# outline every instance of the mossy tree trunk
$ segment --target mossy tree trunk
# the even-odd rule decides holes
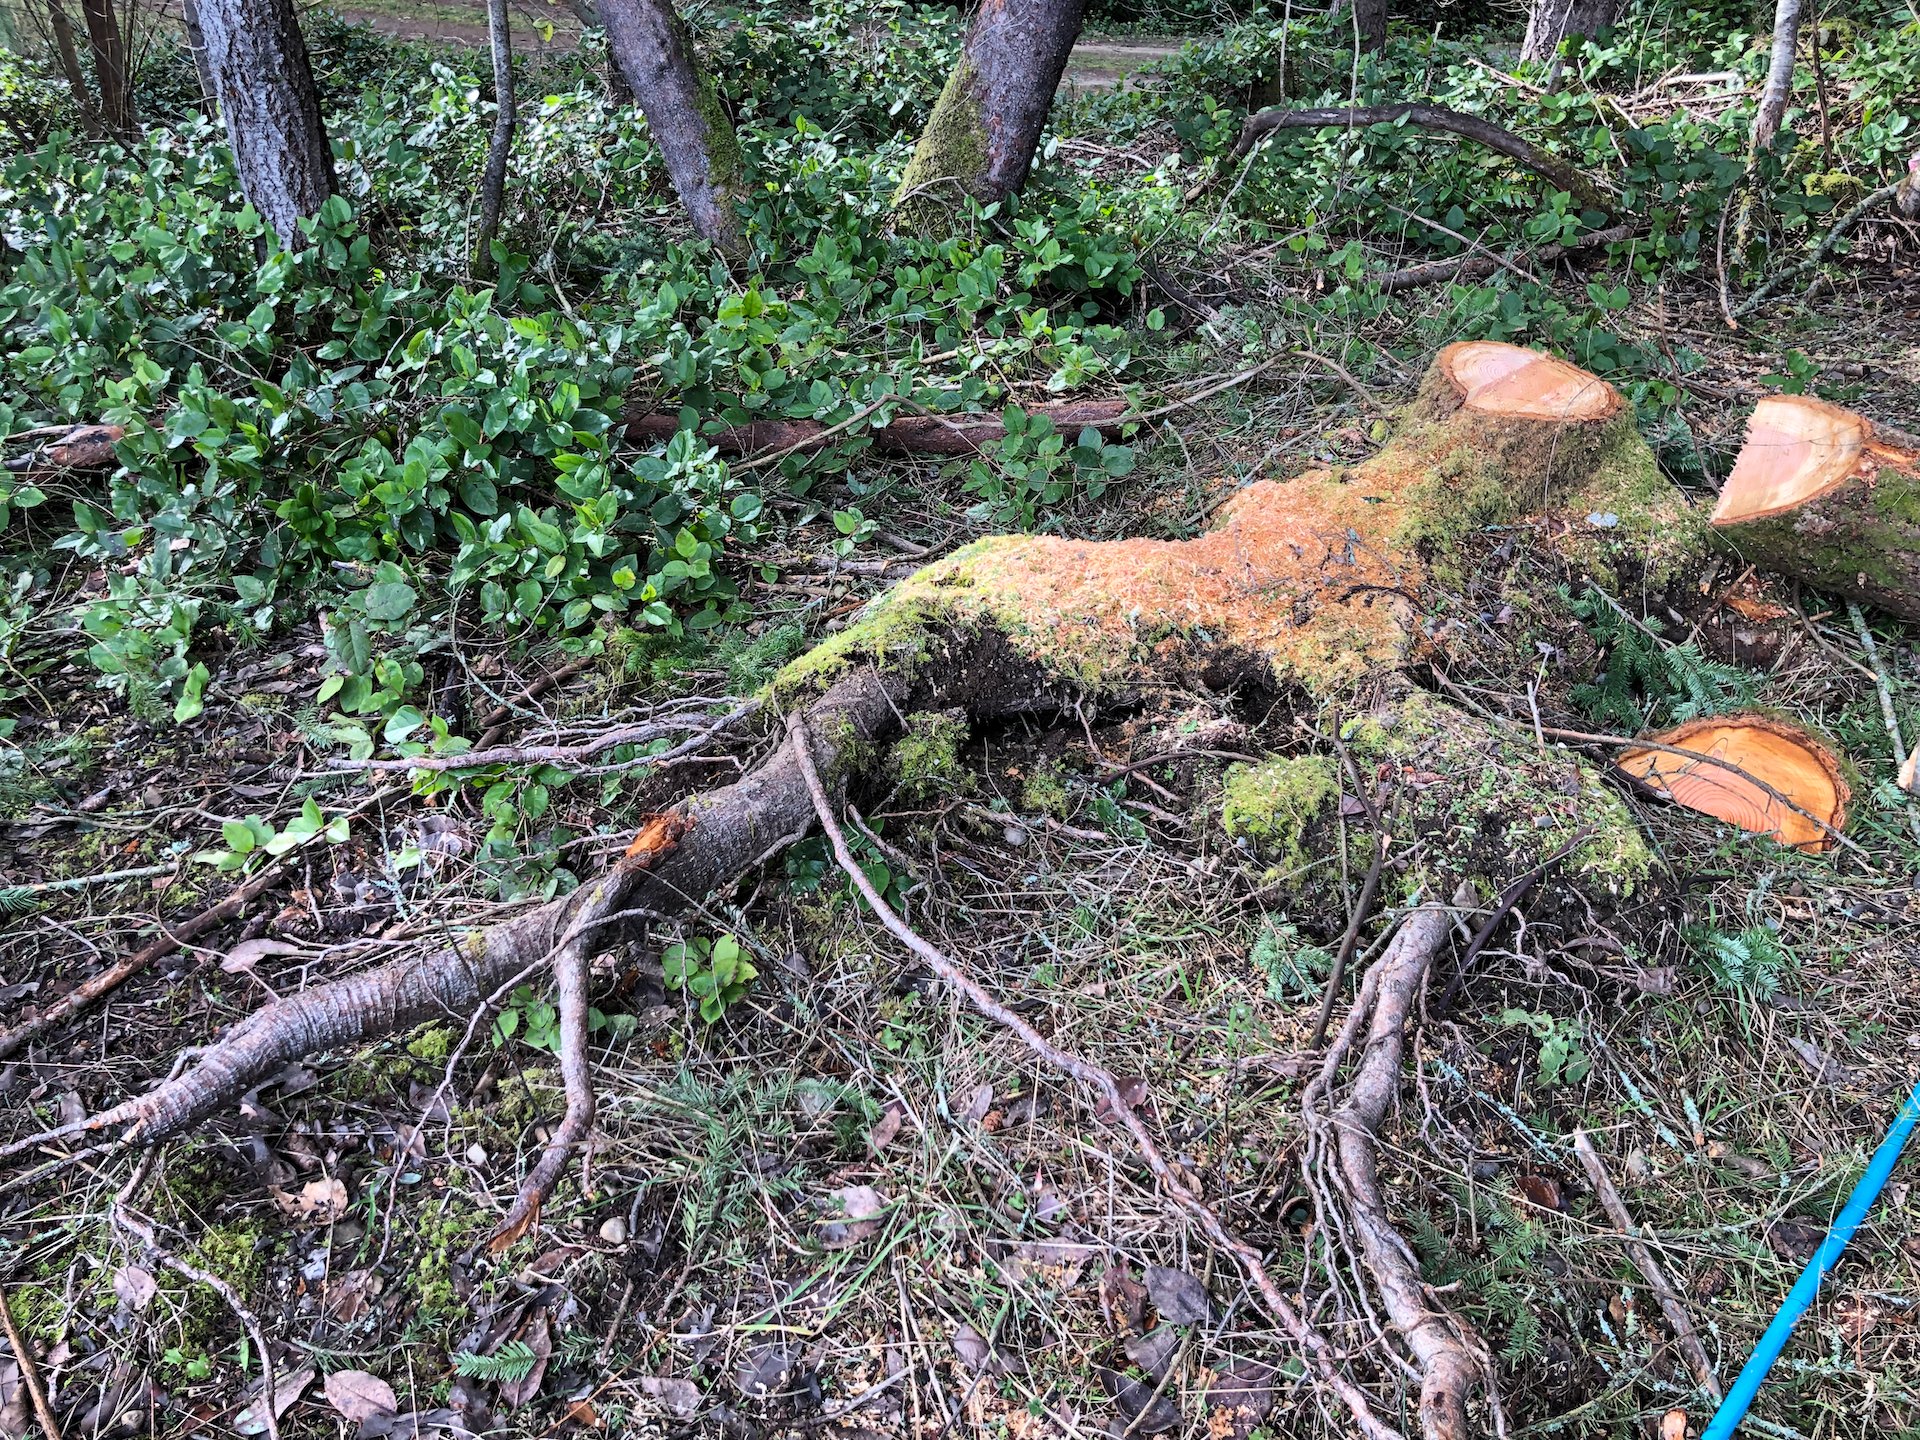
[[[1620,0],[1536,0],[1531,8],[1522,48],[1522,58],[1531,61],[1549,61],[1555,56],[1562,41],[1572,35],[1591,37],[1612,26],[1617,18]]]
[[[335,190],[335,173],[307,50],[291,0],[197,0],[196,11],[218,104],[228,132],[243,193],[288,248],[301,244],[300,220],[313,217]]]
[[[969,29],[964,48],[929,117],[895,199],[896,220],[907,229],[934,234],[950,225],[958,202],[969,196],[985,204],[1005,200],[1023,186],[1082,22],[1082,0],[984,0]]]
[[[669,0],[600,0],[597,7],[613,57],[639,105],[660,148],[676,192],[699,235],[732,259],[744,258],[747,246],[739,204],[745,193],[744,166],[737,139],[710,77],[701,70],[687,29]]]

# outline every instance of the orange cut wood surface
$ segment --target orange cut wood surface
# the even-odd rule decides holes
[[[1773,396],[1760,401],[1749,420],[1745,440],[1711,518],[1715,525],[1726,525],[1788,513],[1844,481],[1858,466],[1871,429],[1858,415],[1806,396]]]
[[[1438,360],[1460,391],[1466,408],[1500,416],[1565,421],[1606,419],[1619,411],[1622,402],[1614,388],[1591,374],[1553,356],[1499,342],[1462,342],[1445,348]]]
[[[1833,837],[1809,814],[1837,832],[1844,824],[1848,789],[1835,758],[1823,744],[1803,730],[1767,715],[1737,715],[1700,719],[1648,739],[1692,753],[1683,755],[1649,748],[1633,748],[1620,755],[1619,767],[1668,796],[1675,803],[1806,850],[1825,850]]]

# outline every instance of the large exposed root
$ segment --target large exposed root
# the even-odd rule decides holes
[[[1380,1187],[1376,1148],[1379,1129],[1397,1097],[1408,1016],[1449,933],[1452,909],[1473,903],[1472,891],[1463,885],[1451,907],[1431,902],[1411,912],[1367,977],[1347,1022],[1303,1098],[1306,1119],[1318,1142],[1310,1149],[1308,1164],[1318,1163],[1331,1184],[1389,1320],[1402,1338],[1421,1372],[1420,1417],[1425,1440],[1464,1440],[1468,1434],[1467,1399],[1484,1378],[1482,1366],[1451,1316],[1432,1302],[1411,1251],[1395,1227]],[[1340,1062],[1358,1046],[1358,1061],[1344,1100],[1334,1109],[1334,1089]]]
[[[254,1013],[200,1055],[191,1068],[144,1094],[61,1130],[12,1143],[0,1155],[19,1153],[60,1135],[122,1127],[124,1141],[146,1143],[181,1133],[225,1108],[284,1064],[317,1051],[345,1047],[436,1019],[469,1017],[505,980],[571,944],[590,956],[608,947],[632,917],[674,915],[745,870],[778,843],[810,827],[812,810],[803,778],[784,747],[735,784],[690,799],[675,812],[687,828],[668,855],[647,851],[625,858],[594,883],[511,920],[481,929],[425,956],[404,959],[282,998]],[[869,670],[843,678],[809,707],[831,763],[853,745],[870,743],[897,722],[884,682]]]
[[[1005,1028],[1052,1068],[1096,1090],[1109,1112],[1121,1120],[1146,1165],[1174,1206],[1195,1218],[1212,1243],[1231,1254],[1273,1315],[1309,1361],[1319,1381],[1343,1402],[1360,1432],[1371,1440],[1399,1440],[1398,1432],[1381,1420],[1366,1397],[1341,1369],[1330,1345],[1278,1287],[1254,1248],[1227,1229],[1219,1216],[1171,1167],[1115,1076],[1107,1069],[1054,1046],[945,954],[911,929],[886,901],[854,857],[834,817],[826,792],[807,754],[809,736],[804,722],[797,715],[790,724],[796,760],[805,776],[818,817],[838,863],[885,927],[982,1015]]]

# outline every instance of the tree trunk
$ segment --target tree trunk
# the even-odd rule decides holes
[[[963,51],[934,106],[894,200],[896,220],[904,229],[935,234],[950,227],[958,202],[969,196],[986,205],[1007,199],[1024,185],[1048,114],[1082,23],[1082,0],[984,0],[966,37]]]
[[[1778,133],[1790,98],[1803,0],[1777,0],[1769,70],[1762,89],[1751,135],[1751,150],[1755,154],[1770,147]]]
[[[101,139],[104,133],[97,107],[80,65],[73,30],[59,0],[47,0],[47,13],[62,71],[70,88],[83,130],[89,139]]]
[[[201,28],[196,0],[183,0],[183,21],[199,84],[209,115],[218,115],[218,96],[208,57],[205,37]]]
[[[1714,529],[1744,557],[1800,579],[1826,592],[1873,604],[1907,620],[1920,620],[1920,438],[1902,436],[1841,408],[1804,396],[1775,396],[1761,401],[1750,419],[1745,442],[1711,517]]]
[[[498,227],[503,204],[507,168],[514,136],[516,119],[510,24],[506,0],[488,0],[489,35],[496,97],[496,113],[480,187],[480,215],[474,239],[472,269],[476,276],[487,277],[496,273],[491,249]]]
[[[1617,19],[1620,0],[1537,0],[1531,8],[1521,54],[1523,60],[1540,62],[1552,60],[1557,54],[1562,40],[1572,35],[1591,37],[1613,25]]]
[[[199,0],[198,17],[219,106],[227,128],[243,193],[288,248],[300,246],[299,220],[314,216],[335,190],[334,171],[308,55],[290,0]]]
[[[613,56],[639,104],[663,156],[676,193],[689,214],[697,233],[731,258],[744,258],[747,244],[738,205],[745,192],[743,161],[736,138],[711,79],[699,69],[687,30],[669,0],[600,0],[599,11]]]
[[[1359,48],[1364,52],[1377,54],[1385,49],[1387,34],[1388,16],[1386,0],[1351,0],[1352,20]]]
[[[108,133],[123,141],[132,139],[136,132],[137,122],[133,107],[125,38],[111,0],[80,0],[100,95],[100,112]]]

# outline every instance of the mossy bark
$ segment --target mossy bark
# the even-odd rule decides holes
[[[971,26],[962,53],[935,104],[895,198],[896,225],[917,233],[940,234],[949,229],[959,203],[970,197],[987,204],[1003,200],[1017,192],[1024,182],[1081,24],[1081,0],[984,0]]]
[[[731,259],[743,259],[748,248],[739,204],[746,192],[745,168],[737,138],[711,78],[700,69],[688,30],[669,0],[600,0],[598,7],[612,55],[647,120],[677,193],[698,234]]]
[[[1920,456],[1887,447],[1867,447],[1861,467],[1843,481],[1784,513],[1715,524],[1720,538],[1744,560],[1794,576],[1822,591],[1875,605],[1903,619],[1920,621]]]

